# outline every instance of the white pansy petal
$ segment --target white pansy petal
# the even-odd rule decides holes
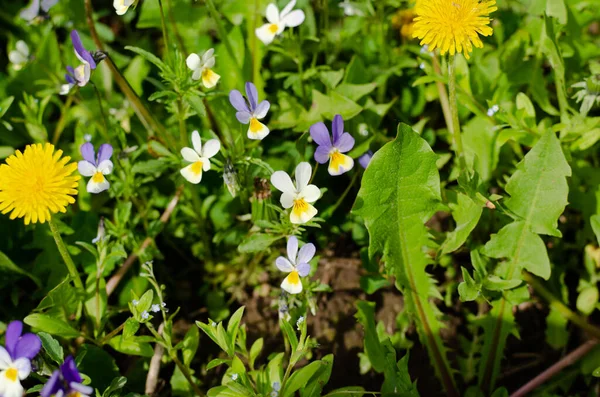
[[[275,24],[279,22],[279,11],[275,3],[271,3],[267,6],[266,11],[266,17],[268,21],[272,24]]]
[[[193,184],[197,184],[201,182],[202,176],[202,168],[201,166],[199,172],[198,172],[196,163],[194,163],[180,170],[181,175],[189,182]]]
[[[291,211],[290,216],[290,221],[295,224],[303,224],[311,220],[318,212],[315,207],[310,204],[306,204],[306,208],[301,210],[297,210],[295,206]]]
[[[18,51],[13,51],[15,50],[11,51],[10,50],[8,57],[11,63],[16,65],[20,65],[26,62],[27,58],[21,53]]]
[[[200,136],[199,132],[196,130],[194,131],[193,131],[191,136],[193,148],[197,153],[197,154],[201,156],[202,152],[202,145]]]
[[[205,64],[211,57],[212,59],[215,51],[214,48],[210,48],[202,54],[202,62]]]
[[[296,190],[289,175],[283,171],[277,171],[272,174],[271,178],[271,182],[275,188],[284,193],[287,193],[293,196],[296,192]]]
[[[97,168],[91,163],[85,160],[82,160],[78,162],[78,170],[81,175],[85,177],[90,177],[94,175],[97,171]]]
[[[203,62],[203,67],[206,68],[212,68],[215,66],[216,62],[215,58],[214,56],[210,56],[212,57],[205,59],[207,60]]]
[[[276,26],[277,29],[275,31],[270,27],[274,24],[266,24],[255,30],[256,36],[266,45],[272,43],[275,37],[279,31],[279,26]]]
[[[316,201],[320,198],[321,194],[320,189],[315,185],[312,184],[307,186],[300,192],[300,194],[308,203],[312,203]]]
[[[109,189],[110,184],[102,174],[97,176],[95,175],[89,180],[86,188],[88,193],[94,194],[98,194]]]
[[[282,25],[284,25],[291,28],[296,27],[300,25],[304,22],[305,18],[305,13],[301,10],[294,10],[289,14],[285,16],[282,20]]]
[[[296,4],[296,0],[291,0],[282,10],[281,14],[280,15],[280,19],[286,18],[284,17],[289,14],[295,6]]]
[[[23,357],[18,359],[14,361],[13,365],[18,371],[18,376],[20,380],[22,380],[26,379],[29,375],[31,371],[31,363],[29,359]]]
[[[302,292],[302,283],[297,271],[292,271],[283,281],[281,285],[282,289],[291,294],[297,294]]]
[[[24,41],[20,40],[16,42],[16,48],[20,53],[26,57],[28,57],[30,54],[29,48],[27,44]]]
[[[268,136],[270,132],[269,128],[264,124],[255,119],[251,118],[249,128],[247,133],[247,137],[252,140],[261,140]]]
[[[7,379],[6,379],[4,383],[4,389],[2,392],[2,397],[23,397],[24,390],[22,386],[18,380],[13,382]]]
[[[114,166],[111,160],[103,160],[98,166],[98,171],[105,175],[108,175],[112,173]]]
[[[199,80],[202,76],[202,68],[200,68],[195,70],[194,70],[192,74],[192,80],[196,80],[195,81]]]
[[[197,54],[193,53],[186,58],[186,64],[189,69],[194,70],[199,69],[201,65],[201,61],[200,57]]]
[[[287,242],[287,252],[288,258],[292,264],[296,264],[296,259],[298,252],[298,240],[296,236],[290,236]]]
[[[280,200],[280,202],[283,208],[287,209],[292,207],[293,205],[294,199],[294,195],[287,193],[282,193]]]
[[[281,256],[276,259],[276,265],[279,270],[283,272],[288,273],[294,270],[294,267],[287,258]]]
[[[308,184],[311,178],[312,174],[312,169],[311,165],[307,162],[302,162],[297,165],[295,172],[296,186],[300,193]]]
[[[181,154],[185,161],[192,162],[192,163],[200,160],[200,157],[196,151],[188,147],[184,147],[186,148],[181,149]]]
[[[8,352],[3,346],[0,346],[0,370],[4,370],[8,368],[12,363],[12,360],[9,353]]]
[[[338,152],[330,156],[330,160],[329,164],[328,169],[329,174],[333,176],[337,176],[345,173],[352,169],[354,165],[354,161],[351,157]]]
[[[202,81],[203,85],[207,88],[212,88],[216,86],[221,77],[221,76],[216,73],[212,70],[212,69],[208,68],[202,72]]]
[[[199,160],[202,161],[202,168],[205,172],[210,170],[211,168],[211,163],[209,159],[205,157],[203,157]]]
[[[202,152],[202,157],[209,158],[213,157],[214,156],[219,152],[221,145],[219,140],[215,139],[208,140],[210,141],[205,142]]]

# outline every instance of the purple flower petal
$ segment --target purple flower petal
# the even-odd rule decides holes
[[[73,382],[69,384],[69,385],[73,392],[74,391],[79,393],[74,395],[86,396],[90,396],[93,394],[94,390],[92,387],[88,386],[78,383]]]
[[[336,147],[341,153],[345,153],[349,151],[354,147],[355,141],[353,137],[348,133],[343,133],[338,139],[336,143],[334,143],[334,147]]]
[[[287,246],[287,250],[288,258],[292,264],[296,265],[296,261],[298,250],[298,240],[296,236],[292,236],[288,239]]]
[[[58,0],[42,0],[41,4],[41,8],[44,12],[48,12],[50,8],[57,4],[58,2]]]
[[[43,388],[40,392],[40,397],[50,397],[56,394],[63,389],[60,378],[60,372],[57,370],[55,370],[50,378],[46,383]]]
[[[327,163],[328,160],[329,162],[329,154],[331,149],[330,147],[322,146],[318,146],[314,154],[314,158],[319,164],[323,164]]]
[[[329,149],[332,147],[330,134],[327,128],[323,122],[318,122],[310,127],[310,134],[312,138],[319,146],[323,146]]]
[[[365,169],[366,169],[370,162],[373,156],[373,152],[370,150],[358,158],[358,161],[361,166]]]
[[[23,323],[20,321],[12,321],[8,326],[6,331],[5,340],[5,346],[12,359],[15,360],[19,357],[15,355],[17,345],[22,333],[23,327]]]
[[[250,112],[254,112],[257,107],[258,103],[258,93],[256,87],[253,83],[249,82],[247,82],[245,86],[247,97],[249,101],[250,107]]]
[[[71,30],[71,38],[75,51],[79,58],[90,64],[91,69],[96,69],[96,64],[93,58],[89,52],[85,49],[82,43],[78,33],[76,30]]]
[[[24,357],[32,360],[39,352],[42,346],[40,338],[36,335],[31,333],[27,333],[20,338],[16,345],[14,356],[15,359]]]
[[[270,102],[263,100],[264,101],[260,102],[254,111],[254,115],[257,119],[261,119],[265,117],[267,114],[270,108]]]
[[[65,78],[68,84],[74,84],[76,83],[73,77],[68,73],[66,75],[65,73]]]
[[[110,159],[113,153],[113,147],[109,144],[103,144],[99,147],[98,154],[98,159],[96,164],[98,164],[98,165],[104,161]]]
[[[74,68],[70,66],[67,66],[66,68],[69,74],[72,76],[75,74]]]
[[[336,146],[339,139],[344,132],[344,122],[342,116],[338,114],[339,115],[335,115],[332,124],[333,145]]]
[[[40,0],[32,0],[31,5],[20,12],[20,17],[28,21],[31,21],[39,15],[40,7]]]
[[[240,92],[240,91],[236,90],[232,90],[229,95],[229,100],[232,105],[237,111],[242,112],[244,111],[249,113],[250,111],[247,105],[246,101]]]
[[[243,124],[247,124],[249,123],[252,116],[251,113],[250,113],[246,111],[241,111],[236,113],[236,117],[239,122]]]
[[[306,277],[309,273],[311,269],[311,268],[310,264],[306,263],[300,263],[296,268],[298,272],[301,277]]]
[[[87,142],[80,146],[80,151],[83,158],[84,159],[92,164],[97,165],[95,156],[94,145],[89,142]]]
[[[73,383],[81,383],[82,379],[74,360],[72,356],[68,356],[63,363],[60,368],[62,375],[65,380],[67,384]]]
[[[310,261],[314,256],[316,252],[316,250],[315,245],[311,243],[307,243],[300,249],[298,255],[297,259],[297,263],[306,263]]]

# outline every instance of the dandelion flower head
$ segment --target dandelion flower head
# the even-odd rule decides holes
[[[4,214],[10,213],[10,219],[23,218],[26,225],[30,223],[44,223],[50,220],[51,214],[59,212],[66,212],[66,207],[76,201],[72,196],[77,194],[79,175],[72,175],[77,169],[77,163],[68,163],[72,159],[68,156],[62,157],[62,150],[55,150],[53,145],[48,143],[28,145],[23,152],[18,151],[6,159],[6,164],[0,165],[0,211]]]
[[[496,0],[421,0],[417,2],[413,37],[421,39],[421,45],[428,44],[430,52],[439,47],[442,55],[447,54],[464,53],[467,60],[474,47],[483,48],[483,43],[478,35],[491,36],[494,30],[489,26],[490,22],[489,14],[497,10]]]

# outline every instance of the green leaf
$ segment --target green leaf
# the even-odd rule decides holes
[[[388,143],[377,152],[365,172],[353,212],[363,218],[370,235],[369,255],[373,257],[380,252],[388,272],[396,277],[397,288],[403,292],[407,309],[414,319],[421,339],[428,351],[436,372],[448,393],[458,395],[452,369],[440,334],[442,325],[437,318],[437,308],[428,298],[437,294],[432,280],[426,270],[429,261],[422,249],[429,244],[429,235],[425,224],[435,213],[441,200],[439,175],[436,164],[437,157],[426,142],[407,124],[399,124],[397,139]]]
[[[206,117],[206,108],[202,99],[199,95],[190,93],[190,94],[184,96],[185,101],[191,106],[199,117]]]
[[[598,245],[599,243],[600,245],[600,214],[595,214],[597,215],[593,215],[590,219],[592,229],[596,237]]]
[[[183,363],[188,367],[189,367],[197,351],[199,344],[199,330],[195,327],[191,327],[186,334],[184,338],[182,343],[182,347]]]
[[[324,385],[328,383],[332,370],[334,358],[333,354],[329,354],[322,358],[320,362],[322,364],[305,386],[301,388],[300,393],[301,397],[320,396]]]
[[[460,283],[458,287],[458,291],[460,296],[460,300],[464,302],[473,301],[479,296],[480,286],[478,286],[466,269],[463,267],[461,268],[464,281]]]
[[[557,18],[560,24],[565,25],[567,24],[567,17],[568,19],[567,9],[564,0],[547,0],[546,5],[546,14],[551,17]]]
[[[116,397],[120,397],[121,395],[119,391],[124,388],[127,383],[127,378],[121,376],[114,379],[113,380],[110,385],[104,392],[101,397],[110,397],[114,396]]]
[[[347,387],[339,388],[325,395],[325,397],[361,397],[366,395],[367,393],[364,392],[364,388],[357,386],[349,386]]]
[[[363,327],[364,331],[364,349],[375,372],[383,373],[385,365],[384,351],[378,336],[375,323],[375,302],[359,301],[356,303],[357,309],[356,318]]]
[[[36,314],[31,314],[23,319],[24,323],[38,330],[49,334],[66,338],[76,338],[81,334],[69,325],[69,324],[59,319],[43,314],[35,313]]]
[[[593,285],[582,290],[579,294],[576,302],[576,306],[579,311],[586,315],[590,315],[594,310],[599,300],[599,292],[597,286]]]
[[[39,279],[35,276],[25,271],[12,262],[5,254],[0,251],[0,274],[5,273],[14,273],[28,277],[39,287],[41,287],[41,283]]]
[[[451,211],[456,224],[455,229],[447,234],[446,239],[441,247],[441,253],[444,254],[450,253],[455,251],[465,243],[470,234],[477,225],[484,209],[480,205],[468,196],[462,193],[456,193],[448,190],[447,194]]]
[[[55,339],[49,334],[44,332],[38,332],[37,334],[41,341],[44,349],[50,358],[58,364],[62,364],[64,360],[64,352],[62,347],[59,342]]]
[[[283,319],[280,321],[280,325],[281,329],[285,336],[287,340],[290,344],[292,348],[292,355],[295,353],[298,347],[298,339],[296,334],[292,326],[287,320]]]
[[[165,64],[162,60],[153,54],[149,52],[138,47],[132,46],[125,46],[125,49],[133,52],[139,55],[143,58],[152,63],[164,72],[168,72],[168,73],[172,74],[173,72],[169,66]]]
[[[154,353],[152,346],[148,343],[139,341],[138,338],[133,338],[125,339],[120,336],[118,336],[111,339],[108,344],[116,350],[124,354],[145,357],[152,357]]]
[[[565,347],[569,338],[569,332],[567,329],[567,325],[568,321],[561,312],[550,306],[550,312],[546,318],[546,329],[545,333],[546,337],[546,342],[553,348],[557,350]]]
[[[163,171],[169,167],[169,163],[160,159],[151,159],[153,160],[141,161],[137,161],[133,166],[131,171],[135,174],[145,174],[143,175],[152,174],[157,174]]]
[[[218,358],[211,360],[207,365],[206,369],[207,371],[216,367],[223,364],[227,364],[230,365],[231,363],[231,359],[223,359]]]
[[[358,115],[362,111],[362,107],[350,99],[334,91],[329,94],[331,95],[325,95],[318,91],[312,90],[313,106],[322,116],[329,120],[332,120],[336,114],[340,114],[344,120],[348,120]]]
[[[254,369],[254,364],[257,358],[260,354],[263,348],[264,342],[263,338],[258,338],[252,345],[250,349],[249,355],[250,367]]]
[[[262,233],[256,233],[247,237],[238,247],[238,251],[242,253],[251,253],[263,251],[267,249],[275,242],[282,238],[278,236],[273,236],[268,234]]]
[[[321,368],[323,364],[319,361],[315,361],[298,370],[293,373],[285,384],[285,386],[281,393],[282,396],[285,397],[291,396],[303,386],[306,385],[310,378]]]
[[[359,84],[353,84],[343,83],[335,89],[335,92],[353,101],[357,101],[366,95],[370,94],[377,86],[377,83]]]
[[[128,339],[132,337],[136,334],[140,327],[140,324],[135,318],[131,317],[126,320],[126,321],[124,326],[122,335],[124,339]]]

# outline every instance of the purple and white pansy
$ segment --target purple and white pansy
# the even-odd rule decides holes
[[[271,182],[276,188],[282,192],[280,200],[282,206],[286,209],[291,209],[290,214],[290,222],[296,224],[304,224],[311,220],[318,212],[312,204],[320,198],[321,194],[320,189],[315,185],[309,184],[312,174],[312,166],[307,162],[302,162],[296,166],[295,174],[296,184],[293,183],[289,174],[284,171],[277,171],[272,174],[271,178]]]
[[[288,274],[281,284],[282,289],[291,294],[297,294],[301,292],[303,288],[301,280],[301,277],[305,277],[309,274],[311,267],[309,263],[314,257],[316,249],[313,243],[307,243],[298,250],[299,245],[298,240],[294,235],[288,239],[287,246],[287,258],[282,256],[278,257],[276,260],[276,265],[279,270]]]
[[[82,384],[83,380],[81,375],[72,356],[68,356],[58,370],[54,371],[51,377],[46,383],[40,393],[40,397],[65,396],[88,397],[94,395],[94,388]]]
[[[67,83],[61,86],[60,94],[65,95],[69,92],[71,88],[77,85],[81,87],[85,86],[90,80],[92,70],[96,69],[97,65],[91,53],[84,48],[77,30],[71,30],[71,38],[73,45],[75,54],[82,63],[75,68],[67,65],[67,73],[65,76]]]
[[[20,12],[20,17],[24,19],[29,22],[34,21],[37,17],[42,15],[47,14],[51,7],[57,4],[59,0],[32,0],[29,6]]]
[[[270,108],[270,104],[266,99],[259,103],[258,98],[258,93],[255,85],[250,82],[246,82],[245,89],[248,101],[243,96],[239,90],[231,90],[229,97],[230,102],[237,111],[236,117],[240,123],[250,126],[247,133],[248,139],[259,140],[264,139],[270,132],[267,126],[260,122],[267,114]]]
[[[78,169],[81,175],[85,177],[91,177],[87,185],[87,190],[89,193],[98,194],[108,189],[111,185],[104,176],[111,174],[113,170],[113,164],[110,159],[113,153],[113,147],[109,144],[103,144],[99,147],[97,157],[95,153],[93,143],[87,142],[80,147],[81,154],[84,160],[79,161],[78,165]]]
[[[31,361],[39,352],[41,348],[41,341],[37,335],[30,333],[23,334],[23,323],[20,321],[13,321],[8,325],[5,336],[5,347],[0,346],[0,396],[5,397],[23,397],[24,390],[20,382],[28,377],[31,371]]]
[[[318,145],[314,155],[315,160],[321,164],[329,162],[328,170],[331,176],[335,176],[340,175],[352,169],[354,165],[354,160],[350,157],[344,154],[348,152],[353,148],[355,141],[353,137],[348,133],[344,131],[344,123],[341,115],[336,115],[333,120],[332,125],[332,135],[331,137],[328,130],[323,122],[319,122],[310,127],[310,134],[312,138]]]

